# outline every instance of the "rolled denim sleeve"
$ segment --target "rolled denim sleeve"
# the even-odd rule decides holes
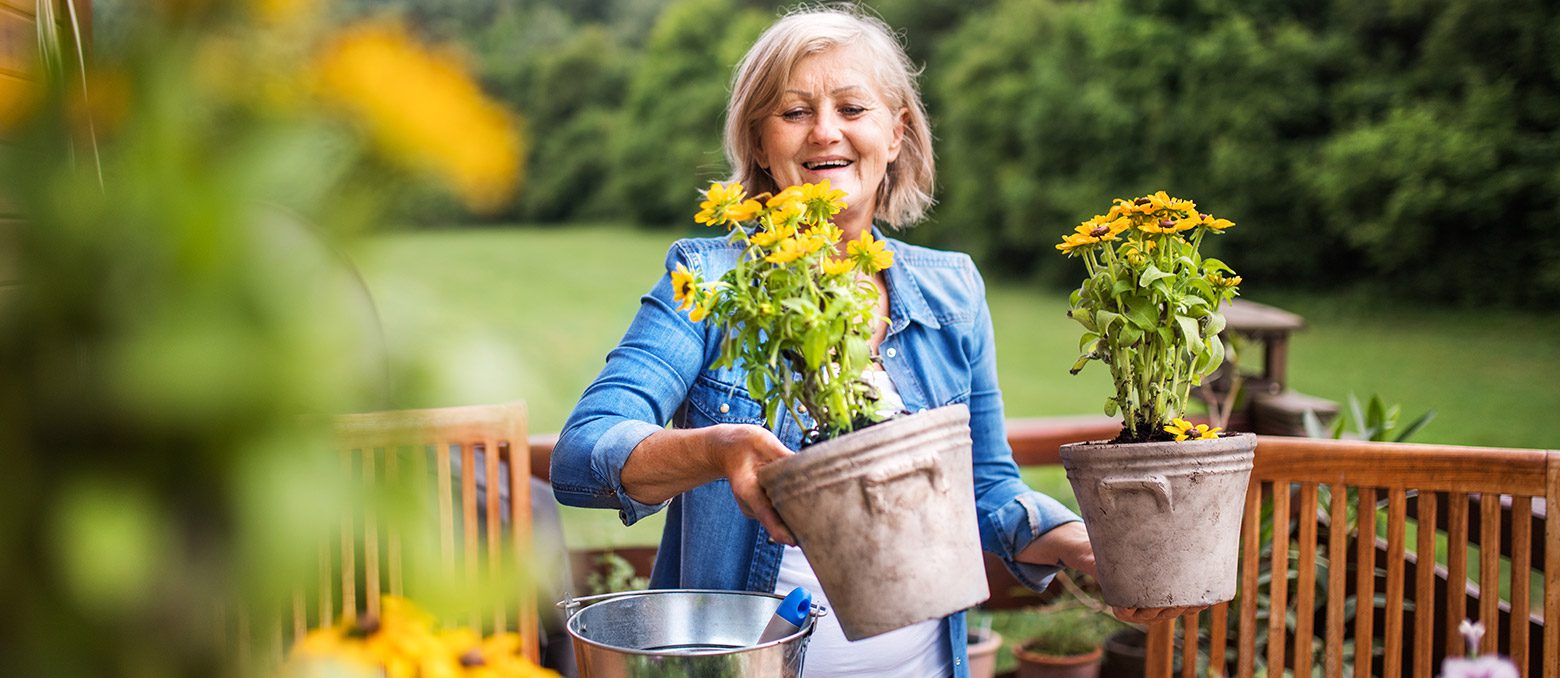
[[[669,249],[665,262],[667,272],[641,300],[640,307],[620,343],[608,354],[604,368],[586,390],[564,425],[550,463],[553,489],[560,503],[577,507],[618,509],[625,526],[663,509],[669,502],[651,505],[633,500],[622,485],[621,472],[633,449],[647,437],[663,428],[684,400],[705,359],[706,336],[703,328],[690,322],[685,314],[677,311],[668,274],[680,263],[689,264],[689,256],[680,240]]]
[[[969,401],[973,445],[977,511],[983,548],[1001,559],[1010,572],[1024,585],[1035,590],[1043,590],[1060,568],[1055,565],[1037,565],[1018,562],[1016,556],[1039,536],[1062,524],[1082,519],[1055,499],[1030,489],[1022,482],[1006,436],[1004,407],[997,377],[994,335],[988,306],[985,301],[984,284],[972,264],[969,269],[979,306],[970,336],[965,347],[971,369],[971,389]]]

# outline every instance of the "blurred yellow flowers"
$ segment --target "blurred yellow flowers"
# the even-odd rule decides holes
[[[697,223],[715,226],[750,220],[763,210],[763,206],[755,199],[746,199],[745,189],[741,183],[733,181],[729,185],[714,181],[705,192],[705,200],[700,203],[700,210],[694,218]]]
[[[445,180],[471,209],[490,209],[502,203],[517,189],[521,176],[523,150],[521,136],[506,110],[486,97],[453,56],[431,52],[416,41],[402,25],[380,21],[345,30],[327,45],[315,65],[319,96],[351,113],[393,160],[412,168],[431,172]]]
[[[534,678],[557,677],[556,673],[536,666],[521,654],[521,638],[515,633],[502,633],[483,639],[474,631],[464,628],[437,630],[431,617],[402,598],[388,596],[382,599],[381,617],[348,619],[335,626],[314,630],[294,645],[284,670],[286,676],[329,675],[381,675],[387,678],[426,678],[436,676],[459,678]]]

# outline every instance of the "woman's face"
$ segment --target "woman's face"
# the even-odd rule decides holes
[[[775,109],[760,124],[759,164],[770,172],[780,188],[828,180],[832,188],[846,191],[848,208],[838,219],[842,227],[861,228],[869,223],[875,210],[875,195],[885,176],[888,164],[898,157],[908,110],[890,108],[865,64],[866,52],[857,48],[842,46],[805,57],[795,67]]]

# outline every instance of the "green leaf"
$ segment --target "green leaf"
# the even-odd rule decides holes
[[[1394,440],[1396,442],[1403,442],[1413,435],[1435,418],[1436,414],[1436,409],[1430,409],[1408,425]]]
[[[1220,259],[1210,257],[1203,260],[1202,270],[1205,275],[1210,272],[1215,272],[1215,271],[1234,274],[1234,271]]]
[[[1208,315],[1206,332],[1208,336],[1218,336],[1226,326],[1226,317],[1221,313],[1213,312]]]
[[[1143,336],[1143,332],[1131,323],[1123,323],[1118,334],[1119,339],[1116,345],[1125,347],[1137,344]]]
[[[1076,309],[1069,312],[1069,316],[1090,332],[1098,332],[1101,330],[1096,323],[1096,318],[1085,310],[1081,309]]]
[[[1125,311],[1130,321],[1140,329],[1144,331],[1151,331],[1159,326],[1159,310],[1156,304],[1149,298],[1139,295],[1129,295],[1124,300],[1127,307]]]
[[[1195,349],[1203,343],[1200,334],[1197,321],[1195,319],[1182,315],[1176,315],[1176,321],[1177,325],[1181,332],[1187,347],[1195,352],[1200,352]]]
[[[1088,353],[1095,350],[1095,344],[1100,339],[1099,335],[1091,332],[1087,332],[1082,335],[1079,344],[1079,351],[1083,353]]]
[[[1120,314],[1106,310],[1095,311],[1094,318],[1096,325],[1096,331],[1103,335],[1109,333],[1111,325],[1121,321],[1122,317]]]
[[[1105,402],[1104,411],[1105,415],[1110,416],[1116,416],[1119,411],[1118,404],[1114,398],[1107,398]]]
[[[1137,283],[1138,287],[1143,288],[1149,287],[1154,282],[1166,278],[1173,277],[1173,273],[1164,272],[1157,268],[1153,263],[1149,263],[1147,267],[1139,277]]]
[[[803,355],[809,371],[817,371],[822,364],[827,351],[829,337],[824,328],[815,328],[803,337]]]
[[[1086,353],[1078,358],[1078,359],[1069,370],[1070,374],[1077,375],[1084,367],[1088,361],[1092,359],[1091,354]]]

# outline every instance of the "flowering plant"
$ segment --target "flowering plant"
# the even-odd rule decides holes
[[[283,671],[285,676],[342,675],[382,676],[386,678],[423,678],[437,676],[468,678],[556,678],[555,672],[538,667],[521,654],[521,639],[516,633],[498,633],[485,639],[469,628],[437,629],[432,617],[403,598],[388,596],[382,599],[381,615],[345,619],[336,625],[313,630],[294,645]]]
[[[710,317],[725,331],[715,368],[740,364],[748,370],[747,389],[763,405],[770,427],[777,425],[782,406],[800,423],[805,412],[817,423],[810,436],[836,436],[875,422],[876,389],[859,377],[871,361],[868,344],[876,314],[877,290],[861,275],[871,276],[891,266],[893,255],[869,231],[846,244],[847,257],[835,256],[843,233],[830,219],[845,207],[843,191],[833,189],[825,182],[790,187],[778,193],[748,197],[741,183],[713,183],[705,193],[695,220],[699,223],[728,227],[730,240],[744,247],[737,264],[717,281],[703,281],[699,272],[680,265],[672,273],[674,299],[695,323]]]
[[[1241,279],[1221,260],[1200,256],[1199,247],[1207,235],[1218,235],[1233,226],[1233,222],[1197,211],[1195,203],[1159,192],[1132,200],[1116,199],[1108,212],[1082,222],[1055,247],[1067,256],[1083,258],[1088,276],[1070,297],[1069,316],[1085,328],[1080,341],[1081,355],[1070,370],[1075,375],[1091,360],[1100,360],[1110,367],[1116,393],[1105,401],[1105,413],[1123,416],[1123,431],[1118,442],[1136,442],[1173,436],[1175,440],[1216,437],[1221,429],[1193,425],[1183,419],[1191,388],[1221,365],[1226,350],[1218,335],[1226,324],[1219,305],[1237,295]]]
[[[1463,619],[1459,625],[1459,633],[1463,636],[1467,646],[1467,657],[1446,657],[1443,662],[1441,678],[1518,678],[1520,673],[1515,665],[1507,658],[1495,654],[1479,655],[1478,647],[1486,630],[1482,623]]]

